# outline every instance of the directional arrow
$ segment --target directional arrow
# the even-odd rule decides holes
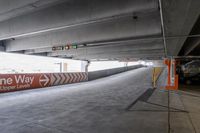
[[[47,75],[43,74],[44,75],[41,75],[39,80],[41,87],[43,87],[47,86],[50,80],[50,79]]]
[[[64,84],[65,79],[66,79],[64,74],[62,72],[61,77],[61,84]]]
[[[56,80],[57,80],[55,76],[53,75],[55,74],[52,74],[51,79],[51,84],[52,86],[55,85]]]

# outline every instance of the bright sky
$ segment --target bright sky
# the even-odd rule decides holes
[[[70,72],[80,72],[85,70],[83,66],[84,62],[82,61],[66,59],[53,58],[49,57],[34,56],[19,54],[4,53],[0,53],[0,73],[36,73],[41,72],[45,73],[54,72],[60,72],[60,67],[59,63],[64,62],[62,63],[67,63],[67,71]],[[107,69],[121,67],[125,66],[125,64],[124,62],[112,61],[103,61],[99,62],[92,62],[87,70],[92,71]],[[137,64],[137,62],[127,64],[130,65],[128,66]]]

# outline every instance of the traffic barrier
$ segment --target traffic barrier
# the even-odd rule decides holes
[[[86,81],[88,80],[88,75],[87,73],[83,73],[79,72],[81,73],[49,73],[31,74],[0,74],[0,93],[5,92],[17,91],[22,90],[40,88],[54,86],[58,85],[62,85],[72,83],[76,83]]]

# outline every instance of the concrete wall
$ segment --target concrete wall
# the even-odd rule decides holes
[[[120,73],[131,70],[143,67],[142,65],[137,65],[133,66],[123,67],[118,68],[110,69],[103,70],[91,72],[88,73],[88,79],[89,81],[105,77]]]

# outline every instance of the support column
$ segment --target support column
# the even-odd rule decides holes
[[[85,67],[85,72],[88,73],[88,68],[90,64],[90,61],[87,61],[87,63]]]
[[[81,71],[87,73],[88,73],[88,68],[90,64],[90,61],[86,60],[88,61],[82,61],[81,66]]]
[[[5,51],[5,46],[3,41],[0,41],[0,51]]]

